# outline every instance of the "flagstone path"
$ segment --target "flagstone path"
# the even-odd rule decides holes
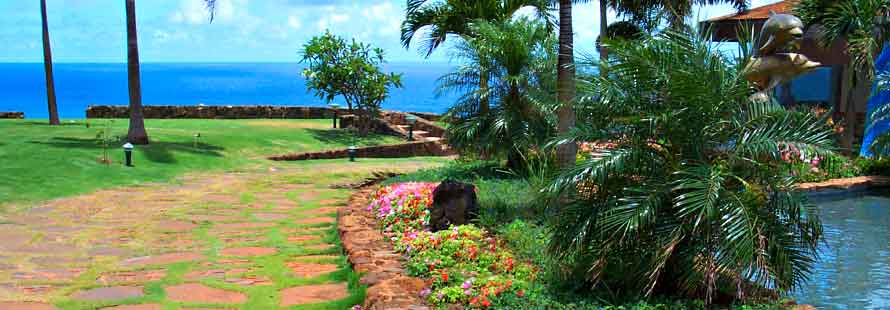
[[[341,253],[335,228],[337,208],[345,203],[352,190],[335,188],[331,185],[353,182],[376,170],[407,171],[430,165],[421,161],[398,163],[398,169],[381,161],[367,164],[322,163],[261,172],[219,174],[188,178],[176,185],[152,185],[101,191],[88,195],[52,201],[28,210],[0,215],[0,310],[87,309],[152,310],[245,309],[343,309],[362,302],[364,293]]]

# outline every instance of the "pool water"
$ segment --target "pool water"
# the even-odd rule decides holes
[[[890,195],[870,193],[864,193],[855,195],[814,199],[814,203],[818,206],[824,229],[825,244],[821,245],[820,258],[808,283],[792,295],[799,303],[810,304],[820,309],[890,309]]]

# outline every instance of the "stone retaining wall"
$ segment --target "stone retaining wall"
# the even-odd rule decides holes
[[[144,118],[155,119],[256,119],[260,118],[283,119],[316,119],[332,117],[332,109],[325,107],[274,106],[264,106],[260,105],[254,106],[181,106],[159,105],[147,105],[143,107]],[[129,118],[129,106],[106,106],[90,106],[86,111],[87,118]],[[431,113],[411,113],[431,121],[439,120],[440,116]],[[347,109],[340,109],[341,114],[348,114]],[[393,113],[388,111],[385,113]]]
[[[453,154],[444,148],[441,144],[431,141],[426,142],[412,142],[401,144],[364,147],[356,149],[356,154],[358,158],[397,158],[423,156],[448,156]],[[326,159],[348,158],[348,150],[346,149],[319,152],[299,153],[275,156],[270,157],[267,159],[278,161],[294,161],[303,160]]]
[[[431,120],[426,118],[428,115],[421,113],[395,112],[388,112],[383,115],[384,120],[392,124],[408,124],[405,119],[408,114],[412,114],[418,117],[413,130],[424,131],[428,132],[428,136],[445,137],[445,129],[434,123],[435,120]]]
[[[332,117],[332,109],[324,107],[265,106],[152,106],[143,106],[144,117],[150,119],[319,119]],[[129,106],[89,106],[86,112],[87,118],[129,118]]]
[[[24,119],[26,115],[22,112],[0,112],[0,119]]]
[[[876,176],[862,176],[864,177],[859,177],[839,179],[834,179],[822,182],[810,183],[802,183],[797,186],[798,190],[810,193],[828,191],[838,191],[861,190],[878,187],[890,187],[890,177]]]
[[[376,187],[370,186],[356,192],[350,199],[348,205],[338,210],[338,229],[344,250],[355,271],[363,274],[358,282],[369,286],[366,292],[366,297],[361,309],[370,310],[397,309],[429,309],[420,297],[420,292],[426,287],[426,283],[421,279],[408,276],[403,268],[403,257],[395,251],[390,243],[378,229],[377,220],[371,212],[367,210],[369,198]]]

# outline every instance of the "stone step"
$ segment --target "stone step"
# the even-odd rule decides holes
[[[440,137],[439,137],[426,137],[422,139],[425,141],[440,141],[444,139]]]

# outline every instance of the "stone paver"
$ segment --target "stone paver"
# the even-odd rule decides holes
[[[199,303],[230,304],[243,303],[247,301],[247,297],[244,293],[230,291],[208,287],[204,285],[195,283],[188,283],[165,288],[165,291],[168,298],[173,301]]]
[[[135,271],[113,272],[101,275],[98,280],[101,283],[140,283],[158,281],[166,276],[166,270],[147,270],[143,271]]]
[[[123,305],[112,307],[107,308],[103,308],[103,310],[162,310],[164,309],[162,305],[158,304],[141,304],[137,305]]]
[[[320,240],[321,238],[320,236],[316,235],[301,235],[299,236],[292,236],[287,238],[287,241],[293,243],[299,243],[313,241]]]
[[[114,287],[102,287],[79,292],[73,295],[72,298],[77,300],[94,301],[111,301],[132,298],[144,296],[143,288],[134,286],[118,286]]]
[[[184,252],[180,253],[171,253],[154,256],[147,256],[131,258],[122,262],[122,265],[139,266],[146,265],[169,264],[183,262],[187,262],[199,260],[205,258],[201,254],[189,252]]]
[[[264,304],[264,300],[252,301],[245,292],[214,287],[217,283],[229,288],[270,286],[274,296],[256,296],[265,300],[281,300],[280,304],[256,308],[260,310],[338,300],[349,296],[346,282],[317,285],[287,286],[279,281],[291,283],[337,271],[343,258],[334,252],[334,245],[326,243],[334,235],[335,214],[349,192],[330,189],[331,185],[355,180],[337,180],[331,176],[362,169],[366,172],[390,168],[382,163],[366,167],[321,163],[313,167],[289,168],[270,172],[228,173],[188,177],[174,185],[152,184],[98,191],[90,194],[50,201],[32,208],[9,208],[24,211],[0,214],[0,310],[41,310],[56,309],[53,305],[34,301],[68,302],[74,300],[103,303],[101,309],[132,310],[158,310],[171,301],[187,303],[173,308],[196,310],[203,304],[218,304],[213,309],[239,309],[247,302]],[[275,274],[263,265],[270,261],[283,263],[288,272]],[[317,184],[293,184],[299,178],[311,181],[323,180]],[[114,304],[125,299],[130,305]],[[417,165],[398,169],[415,169]]]
[[[52,310],[57,309],[53,306],[48,304],[33,302],[0,302],[0,309],[7,310]]]
[[[248,257],[263,256],[267,256],[272,255],[277,253],[277,250],[273,248],[259,247],[245,247],[241,248],[234,248],[224,249],[220,251],[220,254],[226,256]]]
[[[337,222],[335,221],[337,220],[332,217],[317,217],[319,218],[314,218],[300,219],[295,221],[296,224],[308,225],[321,224],[329,224]]]
[[[329,284],[301,286],[285,289],[281,291],[281,306],[284,307],[295,305],[310,304],[342,299],[349,296],[347,284],[343,283]]]
[[[333,264],[304,263],[304,262],[292,262],[287,264],[287,267],[291,269],[293,273],[300,277],[309,278],[336,271],[339,269],[337,265]]]

